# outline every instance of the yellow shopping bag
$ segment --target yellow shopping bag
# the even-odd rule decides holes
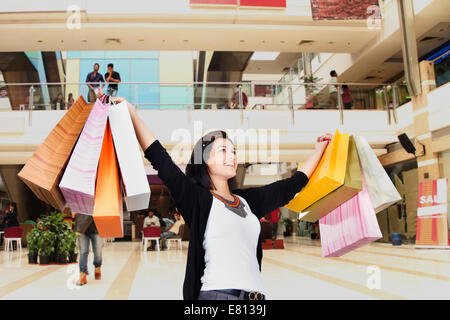
[[[308,207],[334,190],[343,185],[345,176],[347,162],[349,142],[349,134],[340,134],[337,129],[336,132],[332,140],[327,147],[316,169],[310,178],[308,183],[286,206],[288,209],[299,212]]]

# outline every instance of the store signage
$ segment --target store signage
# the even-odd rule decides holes
[[[230,6],[247,7],[268,8],[286,8],[286,0],[190,0],[190,5],[211,6]]]
[[[419,183],[417,219],[416,236],[416,247],[434,247],[439,248],[444,247],[448,248],[450,244],[449,242],[448,221],[447,179],[436,179],[438,180],[424,181]]]
[[[381,16],[378,4],[378,0],[352,0],[354,1],[346,0],[311,0],[311,8],[313,20],[336,20],[359,19],[369,19],[372,17],[381,18]]]

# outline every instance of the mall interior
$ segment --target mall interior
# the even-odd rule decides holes
[[[141,155],[151,194],[148,208],[129,212],[124,205],[122,219],[123,237],[102,238],[102,280],[95,280],[92,248],[88,258],[87,285],[76,286],[80,270],[76,260],[28,263],[33,231],[56,212],[72,227],[74,213],[67,206],[62,210],[41,199],[18,175],[60,120],[79,102],[90,103],[93,91],[87,84],[97,63],[103,86],[109,75],[108,64],[121,76],[116,88],[104,86],[102,91],[124,98],[131,104],[184,173],[195,142],[210,130],[225,130],[235,140],[238,162],[236,181],[238,188],[259,187],[290,177],[313,152],[317,136],[337,131],[365,138],[400,195],[400,200],[375,214],[382,237],[338,257],[323,257],[320,221],[304,221],[300,213],[282,206],[276,232],[279,247],[263,246],[261,272],[267,300],[349,299],[375,300],[448,299],[450,291],[449,186],[445,183],[445,222],[422,218],[418,213],[424,183],[450,177],[450,0],[363,0],[359,1],[319,0],[259,0],[81,1],[37,1],[15,0],[0,5],[0,31],[0,299],[91,300],[182,300],[190,233],[189,227],[184,223],[166,250],[147,250],[142,242],[144,221],[151,210],[160,219],[162,232],[173,223],[176,205],[167,188],[141,150]],[[262,219],[261,238],[263,242],[274,238],[272,220]],[[7,230],[13,202],[20,234],[11,236]],[[435,224],[440,224],[447,238],[438,243]],[[426,246],[418,246],[418,236],[421,226],[429,231],[420,235]]]

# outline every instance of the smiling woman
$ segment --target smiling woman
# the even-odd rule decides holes
[[[191,231],[183,292],[184,299],[189,300],[225,299],[230,300],[265,300],[265,291],[262,284],[261,271],[262,250],[260,233],[261,229],[259,220],[268,213],[287,204],[307,183],[332,136],[328,135],[318,138],[315,151],[297,172],[290,177],[262,187],[243,189],[234,189],[233,182],[237,168],[236,149],[224,131],[214,131],[201,138],[195,145],[185,175],[173,161],[167,152],[138,116],[134,107],[128,103],[130,113],[137,136],[145,155],[169,190],[180,212]]]

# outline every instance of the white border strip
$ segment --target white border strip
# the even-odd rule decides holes
[[[437,205],[433,206],[423,207],[417,209],[417,216],[425,216],[437,214],[446,214],[447,212],[447,204],[443,204],[441,205]]]

